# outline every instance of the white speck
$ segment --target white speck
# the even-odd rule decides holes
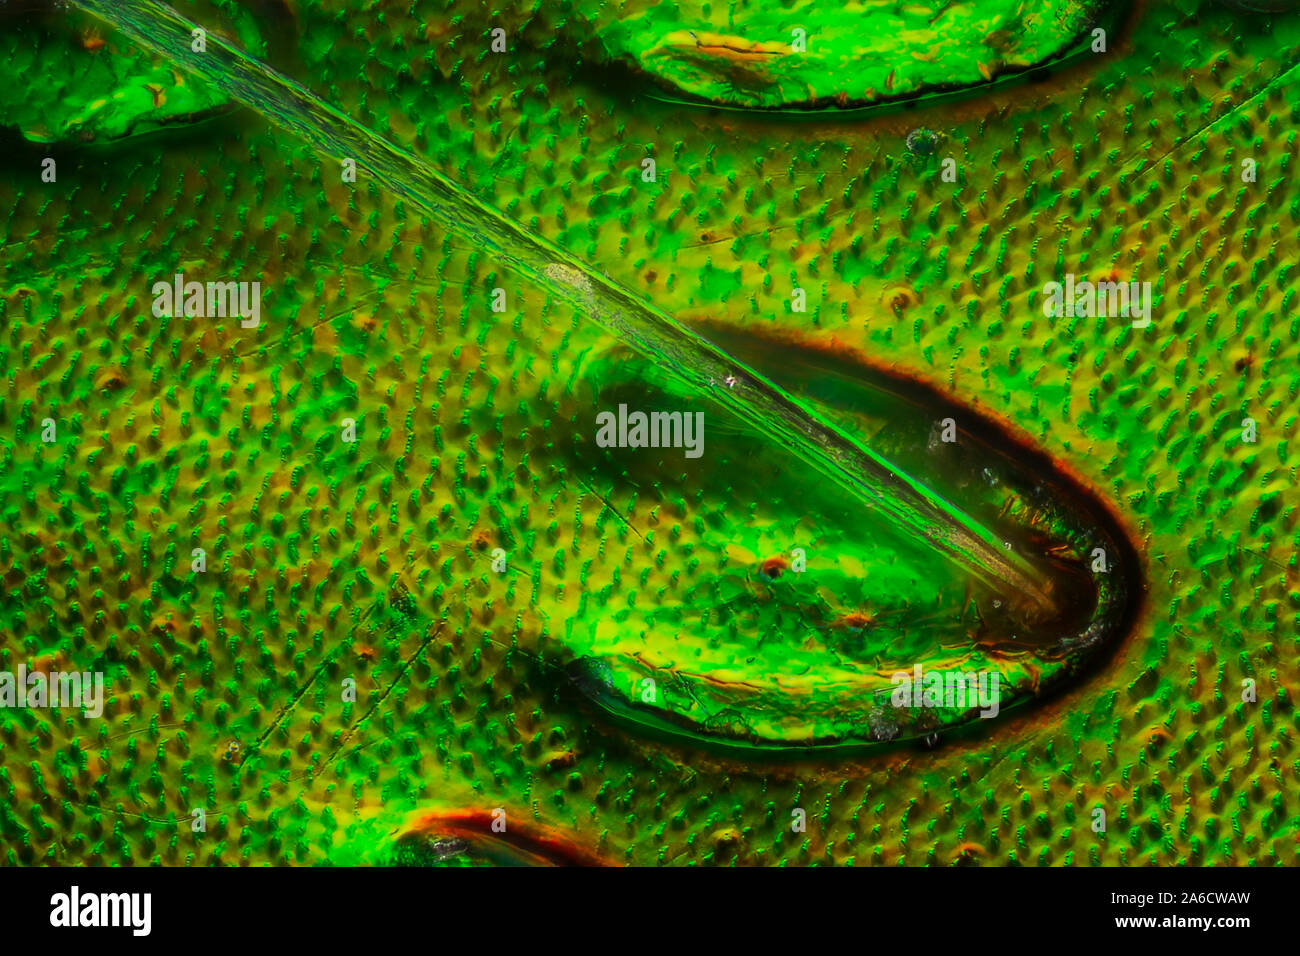
[[[594,291],[590,281],[580,270],[561,263],[548,263],[544,271],[548,278],[554,279],[576,288],[586,294],[590,294]]]

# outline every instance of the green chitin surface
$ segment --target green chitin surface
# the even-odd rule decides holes
[[[10,865],[1295,865],[1300,836],[1296,693],[1300,672],[1299,446],[1300,16],[1291,3],[1161,2],[531,2],[487,5],[446,0],[27,0],[0,5],[0,167],[0,749],[0,862]]]

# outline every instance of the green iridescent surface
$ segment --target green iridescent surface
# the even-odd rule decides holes
[[[87,96],[3,100],[7,149],[0,414],[0,668],[101,669],[112,685],[103,720],[41,709],[0,709],[0,839],[7,862],[846,864],[1295,863],[1297,616],[1294,430],[1300,405],[1295,158],[1300,21],[1184,0],[1117,17],[1104,52],[1058,61],[1049,34],[1013,31],[1019,57],[1052,59],[1047,75],[1014,79],[950,35],[952,78],[904,69],[916,109],[775,115],[680,105],[662,81],[736,107],[800,103],[803,91],[710,75],[666,76],[665,38],[708,22],[751,43],[789,44],[789,14],[758,5],[668,15],[650,4],[485,9],[443,3],[176,5],[273,67],[580,264],[698,331],[854,439],[902,460],[954,504],[1046,548],[1064,540],[1076,566],[1104,524],[1133,543],[1141,612],[1086,655],[1006,654],[995,663],[1021,696],[995,721],[938,713],[939,744],[799,751],[854,735],[855,692],[903,665],[993,659],[989,595],[764,433],[690,388],[561,296],[358,169],[357,181],[262,109],[224,109],[191,126],[140,100],[80,146],[69,119]],[[13,84],[55,89],[84,55],[115,85],[173,75],[174,61],[142,52],[83,13],[5,19]],[[618,403],[706,412],[705,456],[596,447],[595,414]],[[152,315],[152,283],[175,273],[263,283],[262,324]],[[1041,288],[1066,273],[1153,283],[1153,323],[1044,316]],[[1043,457],[1015,455],[985,489],[927,450],[937,408]],[[809,8],[809,48],[851,58],[859,32]],[[886,372],[921,380],[931,395],[910,413],[880,391]],[[1089,503],[1086,516],[1034,512],[1035,482],[1048,502]],[[912,39],[882,34],[869,42],[914,63]],[[884,51],[852,76],[878,90]],[[947,16],[973,30],[978,5],[954,4]],[[210,88],[185,75],[186,95],[218,103]],[[492,837],[494,809],[519,826]],[[1111,819],[1105,835],[1089,826],[1099,805]],[[191,549],[206,549],[207,572],[191,571]],[[639,696],[652,667],[661,697]]]

